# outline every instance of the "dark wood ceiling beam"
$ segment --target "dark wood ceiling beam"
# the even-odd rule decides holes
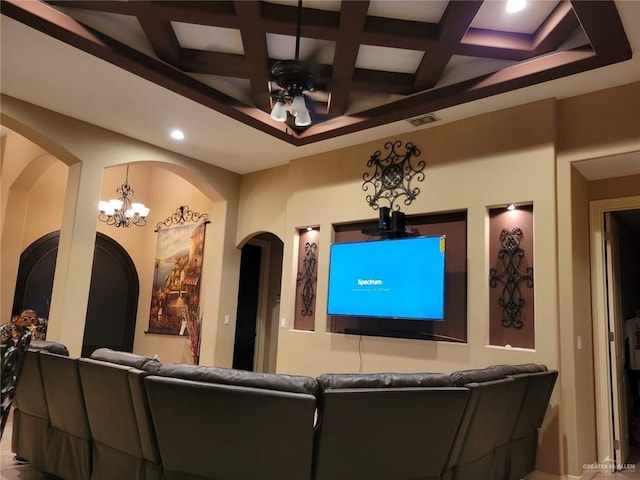
[[[533,50],[535,55],[553,51],[559,48],[563,42],[567,40],[578,28],[582,28],[569,2],[560,2],[538,29],[533,36]]]
[[[263,111],[269,112],[271,108],[268,86],[270,79],[268,59],[268,51],[265,32],[260,28],[261,2],[257,1],[236,0],[235,7],[240,24],[240,31],[244,48],[244,55],[251,86],[251,96],[255,107]]]
[[[191,73],[206,74],[247,79],[251,79],[251,72],[246,59],[243,55],[189,49],[182,49],[179,65],[181,70]]]
[[[626,60],[632,58],[632,52],[614,1],[591,1],[587,2],[571,0],[572,6],[579,21],[586,33],[593,48],[597,54],[609,58],[612,62]]]
[[[266,31],[282,34],[295,36],[297,23],[297,5],[291,6],[262,2],[261,15],[261,20]],[[315,38],[322,38],[331,39],[338,35],[341,15],[340,12],[328,11],[304,7],[304,1],[303,6],[301,26],[303,31],[303,36],[311,32],[319,32],[324,36]]]
[[[130,15],[135,15],[132,11],[135,7],[135,2],[122,1],[82,0],[47,0],[46,3],[50,5],[65,8],[72,8],[117,14]]]
[[[141,0],[133,3],[136,11],[135,14],[139,24],[150,43],[157,57],[166,62],[175,66],[179,66],[180,56],[180,46],[170,22],[156,15],[151,1],[145,0]]]
[[[461,39],[464,37],[483,2],[482,0],[458,1],[449,2],[441,20],[437,48],[426,51],[416,71],[414,85],[415,91],[430,89],[437,83]]]
[[[365,29],[361,38],[361,43],[369,45],[408,49],[413,50],[426,50],[433,47],[438,41],[439,28],[437,24],[388,18],[369,16],[366,23]]]
[[[453,53],[459,55],[517,61],[528,58],[533,57],[533,36],[531,35],[480,29],[469,29],[459,44],[455,48]]]
[[[414,88],[414,77],[412,74],[364,69],[355,69],[350,87],[350,91],[359,91],[377,93],[381,93],[405,95],[412,93]]]
[[[368,0],[358,2],[343,2],[340,19],[340,37],[335,49],[331,85],[331,98],[328,112],[329,116],[338,116],[344,114],[348,105],[349,93],[349,85],[352,79],[360,46],[360,36],[365,26],[369,4]]]
[[[201,1],[174,1],[164,0],[153,2],[154,6],[155,14],[165,19],[181,22],[234,28],[238,28],[238,21],[236,14],[235,2],[231,0]],[[129,0],[134,2],[137,0]]]

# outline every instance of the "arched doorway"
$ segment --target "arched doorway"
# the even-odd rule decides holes
[[[139,283],[134,264],[127,252],[116,241],[101,233],[97,233],[82,350],[81,355],[87,357],[97,348],[106,347],[121,351],[132,351],[133,347],[139,290]],[[46,235],[32,243],[21,255],[13,305],[13,315],[27,306],[37,311],[39,316],[48,317],[60,232],[56,231]]]
[[[233,367],[246,370],[275,373],[276,369],[276,362],[280,307],[279,301],[282,272],[283,243],[276,235],[264,233],[255,236],[245,243],[242,249],[238,295],[238,306],[236,316],[236,325],[233,360]]]

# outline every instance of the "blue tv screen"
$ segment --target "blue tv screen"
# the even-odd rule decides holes
[[[328,315],[391,318],[421,320],[444,320],[445,236],[437,236],[348,243],[336,243],[331,246],[329,269]]]

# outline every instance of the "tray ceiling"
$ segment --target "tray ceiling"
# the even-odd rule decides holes
[[[308,63],[321,88],[308,94],[313,124],[300,132],[270,118],[274,86],[269,74],[274,62],[294,58],[297,17],[297,1],[73,1],[25,2],[5,0],[1,13],[169,90],[292,145],[304,145],[379,126],[453,106],[628,60],[632,53],[614,1],[530,1],[526,11],[513,15],[506,14],[503,1],[304,1],[301,22],[300,58]]]

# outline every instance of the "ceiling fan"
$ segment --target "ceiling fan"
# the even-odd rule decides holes
[[[311,115],[307,106],[304,94],[305,91],[312,92],[318,89],[318,82],[309,68],[308,62],[299,59],[301,31],[302,0],[298,0],[295,52],[294,59],[279,61],[273,65],[270,72],[271,78],[281,89],[271,93],[276,98],[270,115],[274,120],[291,124],[295,128],[304,128],[310,126],[312,122]]]

